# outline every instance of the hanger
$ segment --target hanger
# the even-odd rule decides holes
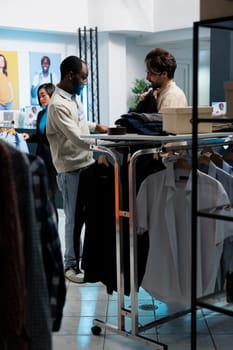
[[[215,152],[212,148],[207,146],[206,148],[205,146],[201,152],[201,155],[205,156],[215,163],[218,167],[222,167],[223,158],[222,157],[219,153]],[[204,162],[204,158],[201,159],[202,163],[199,164],[204,164],[205,160]],[[206,158],[206,162],[207,163],[208,162]]]
[[[204,154],[208,156],[209,154],[209,156],[214,153],[214,151],[211,147],[207,146],[205,146],[200,153],[201,155],[205,155]]]

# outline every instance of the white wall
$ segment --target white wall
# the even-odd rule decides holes
[[[202,50],[199,55],[199,61],[198,82],[198,104],[201,106],[205,106],[209,104],[210,96],[209,92],[210,92],[209,86],[210,82],[210,50]]]
[[[161,31],[175,29],[192,27],[194,21],[199,20],[200,16],[200,7],[199,0],[172,0],[174,1],[168,0],[154,0],[154,31]]]
[[[62,59],[68,55],[73,54],[77,55],[78,51],[77,42],[77,37],[73,35],[68,35],[64,34],[60,35],[55,34],[37,33],[30,31],[10,30],[0,29],[0,49],[6,51],[17,51],[18,55],[19,79],[19,93],[20,109],[30,104],[30,87],[29,64],[29,52],[42,52],[57,53],[61,54]]]
[[[98,37],[98,41],[99,63],[99,95],[100,109],[101,123],[108,125],[109,123],[109,103],[110,105],[109,98],[110,94],[109,93],[110,90],[109,85],[109,73],[110,69],[109,64],[109,49],[108,45],[109,41],[109,34],[105,33],[100,33]]]
[[[1,27],[40,30],[77,33],[77,27],[82,27],[88,24],[88,2],[80,0],[70,0],[66,3],[62,1],[52,0],[39,2],[37,3],[30,0],[7,0],[4,4],[4,9],[2,9],[1,22]]]
[[[36,3],[30,0],[7,0],[4,4],[4,9],[2,9],[1,24],[2,27],[22,28],[27,29],[77,33],[77,27],[98,27],[100,31],[140,31],[149,32],[160,31],[191,26],[194,20],[199,19],[199,0],[162,0],[116,0],[112,1],[106,0],[90,0],[86,1],[80,0],[70,0],[67,4],[61,1],[52,0],[36,4]]]
[[[127,112],[127,103],[126,99],[128,86],[127,87],[126,60],[126,45],[124,36],[115,34],[109,34],[104,36],[100,35],[99,46],[100,58],[99,56],[100,78],[100,107],[101,123],[108,121],[108,125],[114,125],[114,121],[120,117],[120,115]],[[102,58],[108,56],[108,62]]]
[[[89,0],[89,27],[97,26],[99,31],[119,31],[123,32],[128,31],[138,31],[153,32],[154,28],[154,12],[153,12],[155,0],[112,0],[114,1],[106,0]]]
[[[132,98],[131,88],[133,87],[136,78],[137,79],[146,79],[146,71],[144,61],[144,59],[149,49],[148,47],[140,46],[135,45],[135,40],[131,39],[127,39],[127,68],[126,72],[127,76],[127,87],[128,85],[127,94],[127,103],[128,107],[130,106],[130,102]]]
[[[153,47],[163,45],[164,47],[180,37],[188,31],[182,32],[182,27],[192,29],[193,21],[199,19],[199,0],[165,0],[161,1],[155,0],[116,0],[112,1],[106,0],[90,0],[86,1],[76,0],[69,0],[69,6],[64,6],[64,3],[51,0],[43,6],[39,6],[35,15],[35,4],[28,0],[8,0],[4,5],[4,15],[1,19],[0,36],[0,50],[17,50],[19,59],[20,102],[21,106],[28,105],[29,98],[28,51],[60,53],[62,58],[70,54],[78,54],[78,38],[77,29],[85,27],[90,28],[98,27],[99,37],[99,64],[100,110],[101,122],[112,124],[117,117],[128,110],[130,89],[135,79],[145,76],[144,58],[146,53]],[[182,64],[190,59],[190,54],[186,48],[182,53]],[[176,54],[176,50],[171,45],[171,51]],[[23,16],[19,15],[23,8]],[[151,38],[148,42],[146,37]]]

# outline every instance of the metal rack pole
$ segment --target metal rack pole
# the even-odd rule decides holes
[[[196,334],[197,330],[196,317],[196,301],[197,279],[197,238],[196,234],[197,230],[197,166],[198,158],[197,160],[198,139],[197,135],[198,131],[198,92],[198,76],[197,72],[198,62],[198,52],[199,48],[198,35],[198,26],[194,23],[193,34],[193,90],[192,131],[192,206],[192,210],[191,247],[192,247],[191,252],[191,350],[196,350]]]

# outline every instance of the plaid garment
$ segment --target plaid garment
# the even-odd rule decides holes
[[[52,330],[57,332],[60,328],[66,296],[66,287],[64,275],[64,270],[61,250],[61,246],[57,227],[56,214],[50,201],[48,195],[48,183],[47,170],[41,158],[30,155],[28,155],[30,163],[30,168],[32,175],[33,189],[35,201],[35,208],[36,218],[40,225],[40,234],[42,246],[42,252],[44,263],[51,309],[52,325]]]

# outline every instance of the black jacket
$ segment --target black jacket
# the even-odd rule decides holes
[[[37,144],[36,155],[40,157],[44,162],[48,173],[49,187],[51,191],[52,196],[55,196],[55,194],[57,190],[57,184],[56,177],[57,173],[52,161],[51,153],[49,143],[46,134],[46,128],[43,133],[41,132],[40,128],[40,124],[43,116],[47,109],[43,109],[38,113],[36,127],[36,133],[30,136],[29,142],[36,142]]]
[[[139,102],[135,110],[136,113],[156,113],[158,112],[157,107],[157,102],[153,95],[153,90],[151,90],[146,96],[144,100]]]

